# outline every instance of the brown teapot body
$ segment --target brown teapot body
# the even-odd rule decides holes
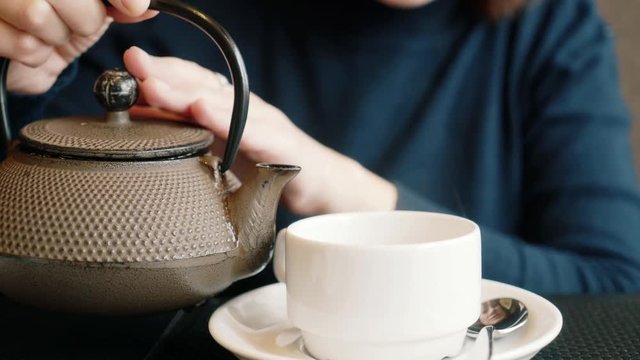
[[[14,299],[41,307],[71,312],[130,313],[151,312],[193,305],[222,290],[238,279],[247,277],[261,270],[270,259],[275,228],[274,219],[280,191],[297,171],[295,167],[260,165],[251,181],[241,185],[227,173],[223,175],[216,169],[217,161],[208,154],[181,159],[137,162],[91,161],[50,157],[15,149],[0,167],[0,291]]]

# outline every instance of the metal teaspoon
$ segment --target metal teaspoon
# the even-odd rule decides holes
[[[523,303],[516,299],[510,298],[497,298],[486,301],[481,304],[481,313],[478,320],[467,329],[467,335],[474,338],[477,337],[479,332],[484,328],[487,330],[489,338],[489,354],[488,359],[491,359],[493,352],[493,340],[504,336],[522,327],[528,321],[528,312],[526,307]]]

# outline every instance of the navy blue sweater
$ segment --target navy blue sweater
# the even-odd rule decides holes
[[[399,187],[398,208],[445,212],[465,216],[480,224],[482,235],[483,276],[543,293],[621,291],[640,291],[640,201],[629,142],[630,119],[620,95],[611,35],[590,0],[540,0],[513,18],[494,23],[484,22],[466,11],[462,0],[440,0],[416,10],[394,10],[370,1],[345,1],[340,4],[319,1],[245,0],[191,0],[194,4],[213,16],[228,29],[244,53],[253,92],[283,110],[300,127],[325,144],[353,158]],[[14,127],[41,116],[100,112],[90,91],[93,80],[105,68],[122,65],[121,54],[128,46],[137,45],[153,54],[184,57],[224,73],[226,68],[218,52],[205,36],[187,24],[165,15],[137,25],[116,25],[80,62],[72,84],[38,98],[13,98],[11,104]],[[280,226],[295,218],[282,210]]]

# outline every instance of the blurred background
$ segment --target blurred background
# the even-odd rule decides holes
[[[620,62],[620,75],[622,83],[623,92],[632,113],[634,121],[634,127],[632,137],[632,143],[634,147],[636,169],[640,172],[640,40],[639,36],[640,32],[640,0],[598,0],[601,13],[610,25],[616,37],[617,48]]]

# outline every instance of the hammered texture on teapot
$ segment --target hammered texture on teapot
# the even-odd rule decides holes
[[[20,154],[2,163],[0,174],[0,225],[0,252],[9,255],[58,260],[89,262],[149,262],[184,259],[210,255],[235,249],[238,245],[234,229],[230,222],[226,202],[217,200],[228,197],[228,191],[210,166],[193,163],[201,161],[196,157],[178,160],[133,163],[119,162],[96,162],[42,157],[36,167],[28,163],[35,155]]]

